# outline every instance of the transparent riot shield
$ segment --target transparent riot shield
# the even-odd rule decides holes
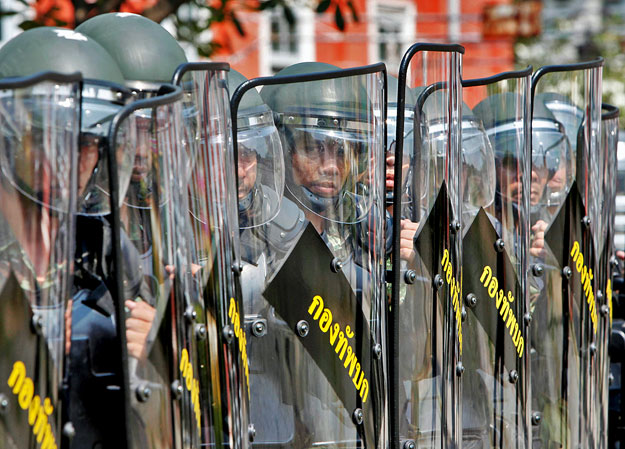
[[[337,448],[385,448],[387,423],[384,368],[385,338],[385,312],[384,265],[386,237],[383,178],[385,65],[381,64],[344,70],[320,63],[293,65],[272,78],[260,78],[243,83],[232,95],[231,106],[236,123],[234,136],[238,168],[239,217],[241,228],[243,308],[250,369],[250,420],[256,430],[255,447],[308,448],[318,446]],[[286,178],[284,193],[280,188]]]
[[[236,210],[236,183],[231,134],[231,121],[227,75],[230,66],[220,63],[189,63],[179,67],[173,82],[182,86],[185,96],[183,104],[184,136],[188,158],[188,214],[175,218],[186,232],[181,241],[188,242],[190,275],[185,294],[185,303],[179,306],[180,361],[199,383],[198,395],[188,397],[192,402],[184,407],[187,411],[197,409],[202,413],[195,416],[183,416],[183,427],[196,447],[211,445],[218,447],[246,448],[248,443],[247,405],[249,397],[247,359],[247,350],[241,326],[243,320],[240,293],[235,287],[235,274],[232,269],[239,266],[238,254],[239,240]]]
[[[599,323],[596,341],[597,358],[595,380],[597,394],[594,398],[593,405],[595,409],[596,424],[594,430],[596,447],[600,449],[608,449],[608,414],[610,363],[608,353],[612,322],[612,271],[615,260],[614,235],[614,216],[615,212],[617,152],[619,121],[619,108],[603,103],[602,107],[601,136],[601,144],[598,156],[598,176],[601,182],[598,206],[601,223],[597,228],[598,232],[595,237],[600,240],[597,245],[600,249],[597,272],[597,307],[599,311]]]
[[[478,448],[530,448],[528,396],[529,382],[529,342],[526,316],[529,298],[527,282],[530,199],[534,192],[530,188],[530,90],[532,67],[521,71],[503,73],[485,79],[463,80],[464,109],[462,119],[462,139],[463,261],[462,272],[463,300],[467,313],[463,328],[465,350],[463,354],[463,447]]]
[[[132,103],[117,114],[112,123],[109,150],[111,154],[129,135],[133,139],[135,155],[129,184],[120,207],[112,209],[114,276],[116,289],[113,295],[122,362],[123,386],[128,446],[133,447],[172,448],[192,443],[186,439],[193,437],[182,424],[190,413],[199,435],[202,427],[198,372],[192,365],[195,361],[181,348],[186,336],[180,324],[179,316],[189,299],[185,297],[191,288],[187,285],[192,271],[186,251],[185,233],[188,225],[187,177],[190,165],[182,140],[182,90],[170,85],[163,85],[157,96]],[[112,202],[116,205],[121,192],[116,189],[117,176],[112,175]],[[206,327],[198,326],[193,328],[199,338],[206,337]],[[109,171],[119,171],[109,164]]]
[[[595,447],[596,442],[593,428],[596,418],[592,405],[596,392],[595,384],[596,342],[598,326],[597,291],[597,245],[593,235],[600,220],[597,216],[598,185],[597,160],[600,144],[602,59],[588,63],[542,67],[533,75],[532,84],[533,111],[532,130],[532,205],[530,237],[530,302],[532,321],[531,355],[532,359],[532,427],[534,447]],[[534,202],[534,191],[540,194]]]
[[[79,136],[82,80],[79,74],[67,75],[48,72],[22,78],[0,80],[0,417],[0,446],[8,448],[60,447],[62,438],[62,387],[68,343],[68,305],[73,258],[73,236],[76,204],[76,172]]]
[[[392,447],[439,448],[455,447],[460,438],[460,400],[459,377],[461,373],[462,329],[460,294],[460,241],[457,234],[461,227],[460,204],[459,126],[461,98],[460,78],[464,48],[458,45],[415,44],[405,53],[400,67],[397,98],[397,112],[395,160],[401,161],[408,154],[410,170],[395,171],[394,182],[392,278],[393,282],[390,315],[392,354],[389,368],[391,399],[391,429]],[[404,138],[406,120],[405,109],[410,107],[413,111],[414,139]],[[414,95],[414,104],[408,104],[411,88]],[[404,189],[403,175],[408,179]]]

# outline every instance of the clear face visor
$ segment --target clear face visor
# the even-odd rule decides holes
[[[493,149],[489,139],[481,124],[473,120],[464,120],[462,128],[462,174],[463,206],[466,211],[477,211],[480,207],[485,208],[491,205],[494,199],[496,182],[495,161]]]
[[[238,120],[244,127],[239,126],[237,134],[238,153],[237,172],[238,182],[239,224],[242,229],[260,226],[272,220],[279,212],[284,189],[284,161],[280,137],[270,112],[259,116],[240,116]]]
[[[287,189],[299,203],[311,212],[333,222],[342,223],[356,223],[365,218],[371,205],[371,187],[374,175],[373,156],[369,151],[369,146],[365,134],[353,129],[330,128],[297,126],[285,126],[283,133],[284,144],[287,151],[286,165],[287,175]]]
[[[123,106],[99,100],[83,99],[82,124],[78,162],[78,174],[79,214],[86,215],[104,215],[110,213],[109,176],[107,158],[108,154],[106,148],[110,123],[115,115]],[[115,151],[117,162],[118,179],[121,199],[125,193],[129,182],[133,157],[134,159],[136,133],[128,128],[128,123],[124,123],[117,134],[117,147]]]
[[[168,185],[173,181],[166,178],[163,164],[167,164],[169,159],[182,157],[186,162],[187,156],[183,149],[179,134],[180,128],[176,126],[176,117],[172,116],[175,110],[168,107],[161,107],[153,109],[142,109],[134,112],[135,149],[133,158],[124,158],[129,164],[124,170],[124,176],[129,176],[129,182],[124,204],[130,208],[143,209],[150,209],[154,206],[160,207],[169,201],[168,194],[169,190]],[[187,167],[186,163],[178,161],[176,166]],[[182,172],[181,176],[189,175]]]
[[[544,103],[553,114],[558,122],[561,123],[564,129],[562,130],[566,135],[573,153],[575,154],[578,142],[580,128],[582,125],[584,117],[583,111],[581,109],[574,105],[561,100],[551,100]]]
[[[77,145],[79,104],[74,90],[68,86],[54,86],[48,84],[39,87],[40,92],[29,90],[18,90],[0,91],[0,161],[2,189],[7,192],[15,191],[32,202],[49,209],[59,212],[69,212],[71,195],[71,172],[72,158]]]
[[[531,205],[542,204],[549,206],[556,206],[562,203],[575,176],[575,165],[572,150],[566,135],[553,127],[541,127],[535,121],[533,125],[532,138],[532,160]]]

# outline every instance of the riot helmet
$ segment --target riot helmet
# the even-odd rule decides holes
[[[172,35],[159,24],[140,15],[129,13],[109,13],[96,16],[83,23],[75,29],[93,39],[109,52],[117,64],[124,78],[126,85],[140,92],[147,92],[158,89],[162,83],[169,83],[177,67],[187,62],[184,51]]]
[[[553,209],[562,204],[575,176],[575,166],[574,153],[566,131],[561,123],[543,101],[543,95],[537,95],[535,99],[532,126],[532,192],[531,201],[532,207],[543,206]]]
[[[80,33],[65,29],[49,27],[41,27],[24,32],[7,43],[0,51],[0,77],[6,78],[24,76],[46,71],[57,71],[61,73],[81,72],[84,78],[82,94],[81,141],[78,164],[78,191],[80,195],[78,213],[89,215],[107,214],[110,208],[108,171],[105,148],[110,121],[130,97],[130,93],[123,88],[123,77],[115,62],[105,49],[92,39]],[[118,159],[120,191],[124,192],[129,180],[131,163],[134,156],[134,149],[130,142],[133,138],[133,133],[122,133],[122,137],[118,139]],[[10,104],[5,103],[4,107],[8,117],[22,113],[29,108],[27,104],[21,101],[20,111],[14,99],[6,99]]]
[[[238,107],[237,117],[238,191],[239,226],[243,229],[260,226],[272,220],[279,213],[284,187],[284,161],[281,143],[272,112],[255,89],[250,89],[244,94]],[[248,80],[238,72],[231,70],[229,76],[229,90],[231,96],[239,85]]]
[[[568,139],[571,148],[574,154],[583,137],[582,127],[584,119],[584,112],[566,96],[562,94],[551,92],[544,92],[536,95],[535,103],[541,103],[549,110],[560,124]]]
[[[370,143],[368,139],[371,134],[369,128],[373,111],[367,110],[367,87],[360,77],[346,77],[277,86],[267,85],[261,91],[261,96],[274,113],[285,153],[286,190],[304,209],[317,216],[334,223],[357,223],[367,216],[372,201],[371,184],[376,167],[371,167]],[[307,74],[335,70],[339,68],[328,64],[311,62],[295,64],[280,71],[277,76]]]
[[[128,13],[110,13],[93,17],[80,25],[77,30],[95,40],[109,52],[121,70],[126,86],[133,90],[138,97],[143,98],[159,95],[162,84],[169,83],[176,69],[187,61],[184,51],[173,37],[159,24],[139,15]],[[135,157],[132,166],[131,186],[124,201],[130,207],[138,209],[149,209],[156,200],[160,206],[170,199],[165,195],[159,195],[157,199],[154,194],[155,189],[165,194],[168,190],[163,185],[168,180],[159,178],[158,173],[148,168],[154,165],[152,159],[158,156],[150,149],[159,142],[177,142],[178,138],[172,136],[180,131],[175,126],[168,108],[146,109],[135,111],[137,143]],[[194,156],[189,153],[185,166],[188,167]],[[184,111],[188,114],[197,114],[193,107]],[[195,149],[195,145],[186,145],[185,149]],[[197,136],[187,135],[187,140]],[[189,172],[181,175],[188,177]],[[184,129],[189,132],[191,126]],[[146,46],[146,42],[153,43]]]

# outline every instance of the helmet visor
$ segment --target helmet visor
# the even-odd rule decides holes
[[[78,192],[79,198],[78,213],[82,215],[104,215],[110,213],[109,177],[106,146],[109,142],[108,137],[110,123],[123,106],[125,97],[119,90],[108,86],[86,84],[83,88],[83,101],[81,117],[81,130],[80,149],[78,159]],[[135,150],[136,134],[130,131],[126,121],[118,132],[116,154],[120,195],[122,199],[127,188]]]
[[[274,124],[272,114],[267,110],[264,114],[244,115],[239,115],[238,122],[246,121],[247,126],[238,128],[237,136],[238,152],[238,172],[239,225],[242,229],[260,226],[272,220],[279,211],[284,188],[284,162],[279,134]]]
[[[565,134],[554,128],[540,127],[540,123],[534,123],[532,134],[532,170],[531,203],[533,205],[541,203],[550,206],[560,205],[565,198],[575,176],[575,167],[572,149]]]
[[[354,223],[363,219],[368,211],[370,204],[368,186],[370,182],[369,158],[365,150],[367,146],[364,135],[350,130],[328,128],[293,126],[286,126],[283,134],[287,149],[286,168],[291,181],[287,185],[287,189],[306,209],[331,221],[342,223]]]
[[[481,124],[475,120],[463,121],[462,138],[461,142],[462,148],[462,186],[464,190],[463,199],[463,208],[467,211],[477,211],[480,207],[485,208],[492,204],[495,192],[496,178],[493,148]]]
[[[2,184],[1,188],[7,195],[11,192],[17,193],[22,197],[41,206],[60,212],[70,212],[70,202],[73,197],[75,171],[73,167],[77,147],[80,104],[76,85],[54,85],[54,83],[43,83],[32,87],[21,89],[0,91],[0,159]]]

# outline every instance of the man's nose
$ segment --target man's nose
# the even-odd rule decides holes
[[[386,158],[386,165],[389,167],[394,167],[395,163],[395,156],[391,153],[389,153]]]
[[[339,166],[339,162],[336,157],[325,155],[322,160],[321,169],[322,173],[326,176],[339,176],[340,174]]]

